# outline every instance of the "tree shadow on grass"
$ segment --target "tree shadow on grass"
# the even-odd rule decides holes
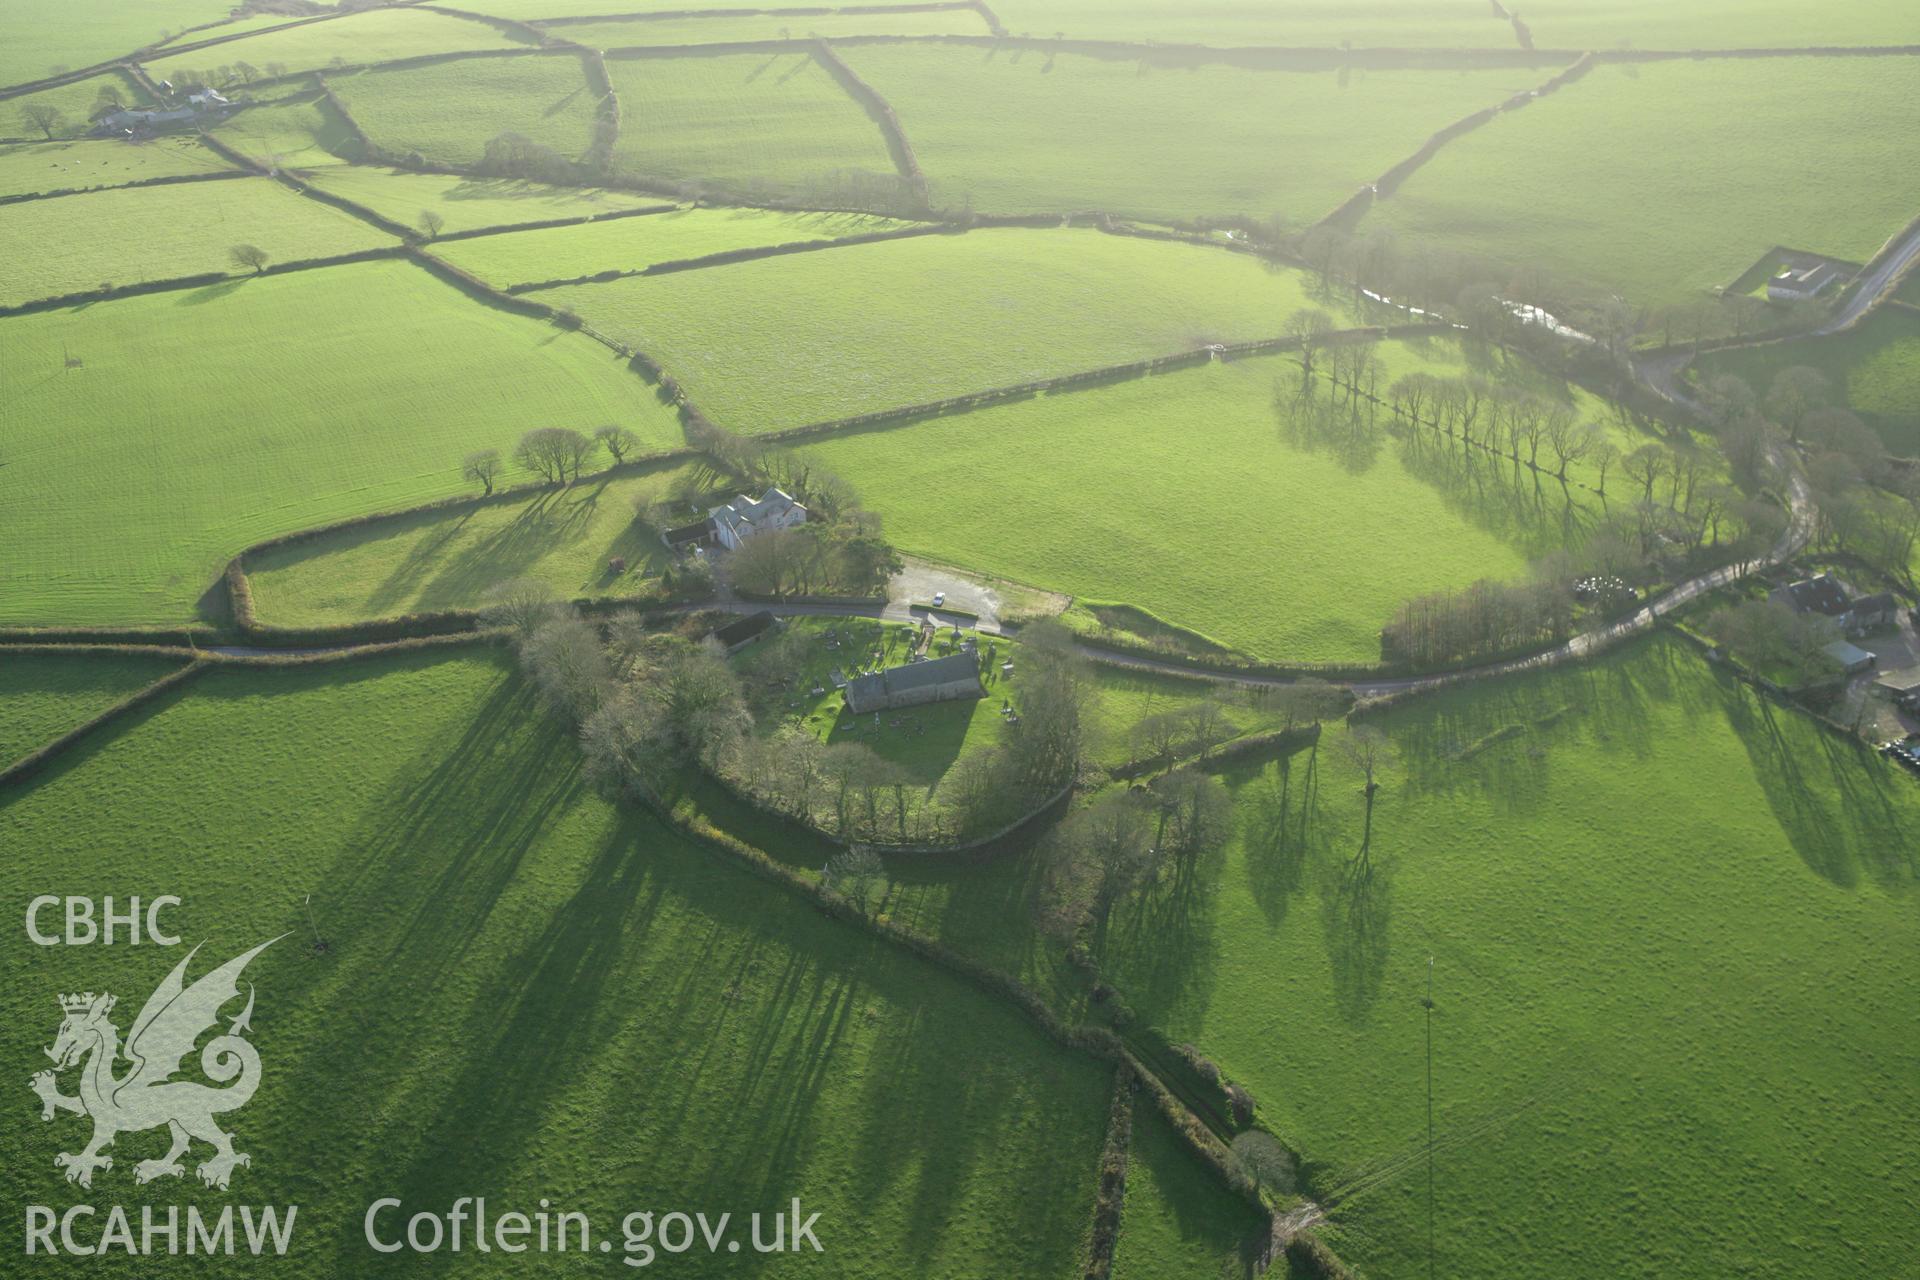
[[[1318,742],[1304,750],[1284,755],[1238,791],[1244,817],[1241,837],[1250,894],[1274,930],[1283,925],[1293,900],[1303,891],[1311,842],[1316,833],[1315,812],[1318,801]]]

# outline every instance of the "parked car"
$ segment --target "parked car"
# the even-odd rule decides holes
[[[932,601],[933,606],[937,608],[943,606],[947,595],[943,592],[933,594]]]

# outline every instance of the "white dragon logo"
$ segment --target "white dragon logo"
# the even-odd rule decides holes
[[[173,1144],[162,1158],[142,1160],[134,1168],[138,1184],[185,1173],[180,1160],[194,1138],[214,1147],[214,1154],[196,1169],[204,1184],[226,1190],[235,1167],[250,1164],[250,1156],[233,1150],[233,1135],[221,1129],[213,1117],[243,1107],[257,1090],[261,1069],[257,1050],[244,1038],[255,1003],[250,983],[245,1009],[201,1050],[200,1064],[208,1078],[227,1087],[215,1088],[192,1080],[171,1080],[203,1032],[218,1025],[220,1008],[238,995],[238,979],[245,966],[278,937],[247,951],[187,986],[184,979],[197,945],[147,999],[128,1036],[124,1054],[133,1066],[117,1079],[112,1068],[120,1051],[118,1028],[107,1018],[116,1002],[112,995],[87,993],[59,997],[64,1016],[54,1045],[45,1051],[56,1067],[33,1075],[29,1082],[42,1101],[41,1120],[50,1122],[58,1110],[88,1115],[95,1123],[92,1139],[81,1152],[55,1155],[68,1180],[89,1188],[95,1169],[112,1169],[113,1157],[103,1154],[119,1133],[168,1126]],[[77,1096],[60,1094],[54,1074],[83,1061]]]

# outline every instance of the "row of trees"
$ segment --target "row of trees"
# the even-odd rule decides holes
[[[515,464],[550,484],[575,483],[604,450],[616,465],[637,454],[642,443],[638,435],[624,426],[610,424],[598,428],[590,435],[565,427],[541,427],[526,432],[516,445],[511,458]],[[506,460],[499,449],[488,448],[468,453],[462,463],[463,478],[482,487],[483,495],[491,495],[505,470]]]

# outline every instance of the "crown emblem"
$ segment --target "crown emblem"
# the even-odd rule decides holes
[[[91,1008],[96,998],[95,993],[89,991],[84,993],[64,994],[59,997],[63,1011],[69,1014],[85,1013]],[[109,1008],[112,1001],[112,997],[107,997]]]

